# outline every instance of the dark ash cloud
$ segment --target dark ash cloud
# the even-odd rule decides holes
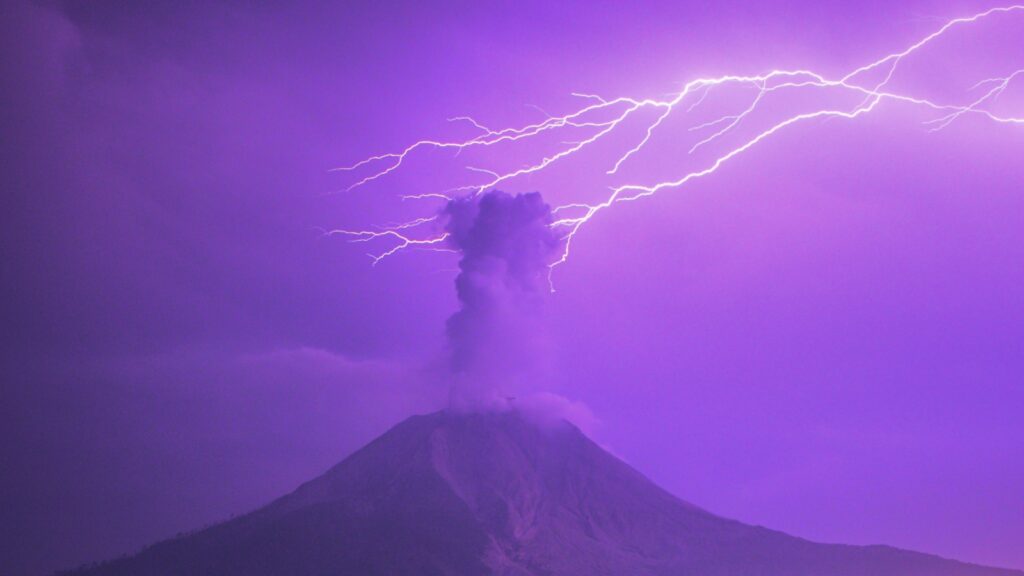
[[[451,401],[454,407],[486,404],[522,389],[523,381],[542,372],[545,356],[545,339],[541,313],[548,290],[549,265],[561,242],[550,226],[552,219],[551,209],[537,192],[513,195],[498,191],[492,191],[485,194],[451,201],[444,210],[451,245],[462,254],[456,286],[460,309],[447,321],[447,333],[450,347],[450,367],[455,379]]]

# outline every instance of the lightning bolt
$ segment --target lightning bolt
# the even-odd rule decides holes
[[[810,70],[774,70],[755,76],[729,75],[693,79],[665,99],[607,98],[592,94],[573,93],[585,104],[565,114],[522,126],[493,129],[467,116],[448,119],[469,124],[479,134],[466,140],[418,140],[399,152],[376,155],[334,170],[342,172],[355,172],[365,167],[380,166],[347,187],[350,191],[396,172],[410,156],[424,149],[450,149],[456,152],[532,140],[546,133],[584,132],[586,137],[562,142],[560,148],[524,166],[503,172],[473,167],[467,169],[486,178],[481,182],[438,192],[401,196],[410,200],[450,200],[457,194],[479,194],[516,178],[538,173],[606,138],[642,110],[657,110],[657,114],[647,123],[642,137],[606,168],[605,175],[615,175],[632,157],[642,153],[659,127],[673,114],[688,114],[728,87],[753,87],[754,95],[740,111],[692,126],[689,132],[711,131],[689,147],[689,155],[720,142],[760,110],[766,100],[779,92],[809,90],[853,96],[854,104],[827,106],[786,116],[714,155],[705,165],[667,180],[650,183],[628,183],[612,186],[604,199],[597,203],[574,202],[554,207],[552,226],[559,230],[564,245],[559,256],[549,265],[550,272],[569,259],[574,238],[598,213],[619,203],[643,199],[713,174],[733,159],[789,127],[822,118],[854,119],[872,112],[885,100],[919,107],[937,116],[925,123],[934,131],[943,129],[966,115],[978,116],[1000,124],[1024,124],[1024,117],[998,115],[989,107],[1017,77],[1024,76],[1024,69],[1013,70],[1002,76],[980,80],[971,90],[987,89],[967,104],[947,104],[888,89],[902,62],[957,27],[963,27],[989,17],[1024,12],[1024,4],[993,8],[973,15],[949,20],[936,30],[902,50],[884,56],[834,79]],[[389,238],[394,244],[383,252],[370,255],[375,264],[402,251],[413,248],[444,249],[448,233],[418,236],[413,233],[439,220],[437,213],[378,230],[326,230],[323,234],[345,236],[357,243]],[[872,83],[858,79],[880,74],[882,78]]]

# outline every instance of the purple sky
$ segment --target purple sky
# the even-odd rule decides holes
[[[424,191],[427,163],[371,187],[329,196],[350,182],[328,168],[458,130],[444,119],[466,113],[495,126],[542,120],[536,109],[567,111],[573,91],[632,96],[662,95],[697,75],[762,72],[775,67],[812,67],[835,75],[909,44],[945,21],[992,5],[955,0],[946,2],[651,3],[447,3],[443,6],[323,3],[257,8],[236,3],[5,3],[0,10],[3,221],[0,225],[2,363],[0,367],[0,573],[28,576],[132,551],[147,543],[249,510],[298,486],[405,416],[444,406],[447,390],[436,376],[445,339],[445,320],[456,308],[452,254],[406,253],[371,268],[365,247],[317,236],[315,226],[365,226],[389,221],[408,207],[394,199],[395,192]],[[977,562],[1024,569],[1024,129],[972,119],[929,133],[919,114],[891,107],[856,122],[826,122],[790,130],[691,187],[607,211],[582,231],[546,308],[554,366],[543,388],[584,404],[597,416],[593,437],[673,493],[723,515],[822,541],[889,544]],[[908,86],[928,94],[1024,66],[1024,12],[982,25],[908,68]],[[509,183],[508,192],[538,191],[564,202],[587,185],[578,164],[546,176]],[[657,177],[674,167],[669,149],[637,163],[633,175]],[[997,103],[1005,110],[1024,111],[1024,90],[1019,84]]]

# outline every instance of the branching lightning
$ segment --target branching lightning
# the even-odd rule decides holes
[[[576,234],[600,212],[617,204],[645,198],[717,172],[724,164],[788,127],[821,118],[854,119],[874,111],[884,100],[915,106],[938,115],[925,123],[933,130],[940,130],[968,114],[1005,124],[1024,124],[1024,117],[1005,116],[994,113],[989,105],[999,97],[1014,80],[1024,80],[1024,68],[978,82],[971,91],[985,90],[967,104],[949,104],[891,91],[889,87],[902,62],[954,28],[970,25],[984,18],[1015,13],[1024,17],[1024,4],[993,8],[967,17],[953,19],[905,49],[886,55],[839,78],[830,78],[810,70],[773,70],[757,76],[728,75],[693,79],[665,99],[606,98],[598,95],[574,93],[585,104],[563,116],[548,116],[545,120],[524,126],[493,129],[468,116],[448,119],[467,123],[480,134],[468,139],[450,141],[426,139],[415,142],[401,151],[373,156],[336,170],[350,172],[374,168],[347,188],[352,190],[396,172],[410,156],[424,149],[450,149],[456,152],[530,140],[546,133],[584,132],[584,137],[563,141],[559,149],[508,172],[467,166],[469,171],[486,177],[482,182],[431,193],[401,196],[410,200],[436,199],[448,201],[460,194],[478,194],[512,180],[538,172],[605,139],[642,110],[658,111],[647,124],[642,136],[604,169],[606,175],[616,175],[634,156],[641,154],[659,128],[672,114],[689,114],[728,86],[749,86],[755,90],[753,97],[740,111],[689,127],[691,133],[708,132],[689,148],[689,154],[721,142],[763,106],[768,97],[779,92],[811,89],[851,95],[854,103],[841,106],[829,105],[787,116],[719,151],[703,166],[661,182],[615,184],[600,203],[574,202],[555,207],[553,223],[564,243],[560,254],[550,265],[551,271],[568,260]],[[323,233],[349,237],[354,243],[388,239],[394,243],[385,251],[370,255],[375,263],[410,248],[445,249],[448,234],[414,235],[439,218],[436,214],[378,230],[330,230]],[[874,75],[876,81],[859,80]]]

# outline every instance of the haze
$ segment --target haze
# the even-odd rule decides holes
[[[142,545],[255,508],[313,478],[396,422],[446,405],[448,388],[437,376],[445,343],[445,321],[459,306],[452,287],[458,260],[449,253],[414,253],[371,266],[363,247],[320,237],[316,228],[386,222],[406,208],[393,193],[425,191],[426,164],[371,189],[332,195],[346,185],[330,168],[452,128],[444,119],[466,113],[499,127],[544,118],[534,107],[564,111],[574,91],[616,95],[662,94],[695,75],[810,66],[838,73],[920,37],[942,20],[989,7],[978,2],[698,4],[512,4],[243,6],[13,2],[2,9],[4,206],[0,236],[3,273],[0,567],[6,575],[32,576],[137,550]],[[582,233],[546,304],[547,358],[541,390],[557,395],[586,417],[593,438],[669,491],[718,514],[820,541],[897,546],[995,566],[1024,568],[1024,327],[1024,174],[1022,129],[966,121],[931,134],[916,121],[885,112],[857,123],[833,122],[791,132],[689,189],[608,212]],[[984,29],[986,63],[1021,67],[1023,15]],[[951,44],[916,76],[926,91],[976,65]],[[540,191],[550,199],[584,184],[567,171],[509,185],[508,193]],[[1024,105],[1019,85],[999,102],[1019,111]],[[639,162],[633,169],[656,177],[666,166]]]

